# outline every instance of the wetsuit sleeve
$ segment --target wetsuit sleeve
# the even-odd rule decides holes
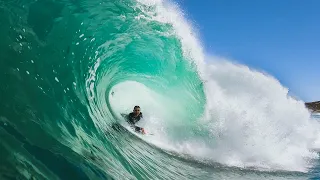
[[[134,120],[132,114],[130,113],[127,117],[127,121],[132,124],[134,124]]]
[[[135,123],[136,123],[141,120],[142,117],[143,119],[143,116],[141,112],[138,118],[137,116]]]

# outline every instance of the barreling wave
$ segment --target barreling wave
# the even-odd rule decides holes
[[[16,170],[25,177],[63,178],[74,177],[76,173],[79,179],[95,179],[111,177],[117,179],[170,179],[223,177],[236,178],[242,170],[237,168],[229,169],[230,166],[245,168],[248,179],[257,177],[254,173],[250,173],[251,169],[267,170],[263,177],[275,178],[277,175],[267,173],[274,171],[290,171],[308,172],[314,165],[319,156],[315,149],[319,148],[320,127],[319,122],[312,120],[302,101],[296,100],[288,95],[288,90],[273,77],[247,67],[205,55],[195,32],[186,20],[176,4],[167,1],[127,0],[117,2],[96,0],[88,1],[59,1],[44,0],[32,2],[22,1],[1,3],[0,7],[3,13],[5,26],[1,35],[11,32],[8,37],[3,37],[1,52],[4,60],[1,67],[3,87],[0,92],[5,95],[1,116],[2,126],[1,133],[16,140],[1,138],[3,142],[0,147],[13,154],[7,164],[17,163],[21,165]],[[145,118],[139,123],[154,136],[137,136],[132,132],[112,128],[113,123],[125,124],[120,114],[130,112],[135,105],[140,105]],[[38,154],[44,151],[34,148],[17,148],[20,142],[50,150],[46,156],[61,154],[66,161],[47,161]],[[52,167],[49,163],[64,164],[69,167],[69,176]],[[27,139],[19,138],[21,133]],[[211,170],[212,166],[219,170]]]

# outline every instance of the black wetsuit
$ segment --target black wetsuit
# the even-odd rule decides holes
[[[140,113],[138,116],[135,116],[135,114],[133,112],[131,113],[127,116],[127,122],[136,129],[134,130],[137,131],[141,131],[142,129],[141,127],[135,126],[135,122],[136,124],[142,117],[143,119],[143,116],[141,112]]]

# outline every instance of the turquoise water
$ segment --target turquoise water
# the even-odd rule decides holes
[[[305,109],[302,101],[295,100],[288,95],[288,90],[272,77],[249,68],[210,56],[203,53],[203,48],[192,27],[186,20],[176,4],[167,2],[142,0],[138,1],[66,0],[56,1],[52,0],[16,1],[0,1],[0,83],[0,134],[0,179],[316,179],[320,177],[319,151],[320,147],[320,126],[317,117],[310,117],[310,113]],[[139,136],[129,130],[119,114],[131,112],[134,105],[140,105],[145,117],[140,123],[153,136]],[[112,128],[113,123],[123,124],[123,129]]]

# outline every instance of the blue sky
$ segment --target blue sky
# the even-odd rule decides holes
[[[175,0],[180,6],[185,13],[187,18],[199,32],[200,37],[205,49],[208,53],[221,56],[235,60],[250,67],[262,70],[277,78],[284,86],[288,87],[291,93],[305,101],[313,101],[320,100],[320,0],[289,0],[285,1],[275,0],[266,0],[262,1],[248,0],[206,0],[202,1],[188,0]]]

